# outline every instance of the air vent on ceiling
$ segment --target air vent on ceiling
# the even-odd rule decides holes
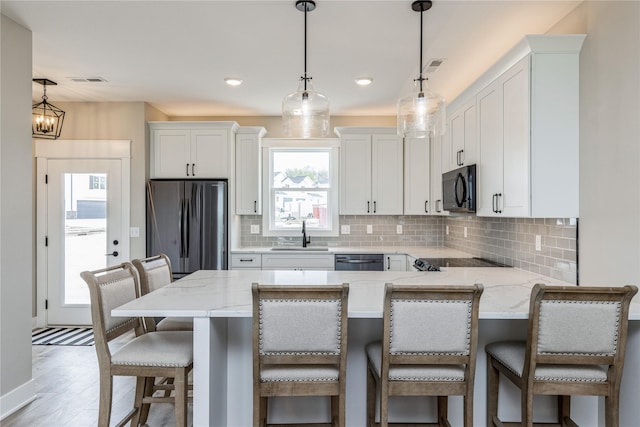
[[[69,80],[80,83],[100,83],[107,82],[107,80],[101,77],[70,77]]]
[[[439,58],[435,59],[430,59],[427,63],[424,70],[424,73],[432,73],[436,71],[442,64],[445,60],[442,58]]]

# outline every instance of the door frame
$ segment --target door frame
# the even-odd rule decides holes
[[[93,159],[119,159],[121,163],[121,191],[122,196],[121,217],[122,236],[128,236],[123,242],[122,250],[123,260],[128,260],[130,256],[130,222],[131,140],[35,140],[36,176],[36,273],[36,325],[41,328],[47,325],[47,311],[45,307],[48,289],[47,276],[47,248],[45,244],[47,233],[47,195],[45,179],[47,172],[47,160],[52,159],[68,159],[72,160]]]

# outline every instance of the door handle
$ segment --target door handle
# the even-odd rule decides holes
[[[105,256],[112,256],[117,257],[119,255],[118,251],[114,251],[111,253],[105,254]]]

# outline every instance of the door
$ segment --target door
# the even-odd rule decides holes
[[[371,180],[372,191],[372,212],[376,214],[389,215],[403,215],[403,147],[402,140],[396,135],[373,135],[372,140],[372,176]],[[428,138],[425,142],[428,146]]]
[[[118,159],[48,159],[46,163],[46,275],[47,325],[90,325],[91,321],[89,291],[87,285],[79,276],[83,270],[94,270],[117,264],[128,260],[128,236],[123,231],[123,219],[122,162]]]

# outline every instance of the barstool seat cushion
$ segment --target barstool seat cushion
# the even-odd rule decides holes
[[[156,326],[156,331],[193,331],[193,318],[173,317],[168,317],[160,321]]]
[[[148,366],[163,367],[186,367],[193,363],[193,334],[190,332],[180,331],[153,332],[147,333],[133,339],[112,355],[112,365]]]
[[[536,367],[534,379],[543,381],[596,382],[607,382],[607,372],[605,368],[597,365],[545,365],[541,364]],[[493,343],[486,346],[486,352],[503,365],[510,371],[519,377],[522,377],[524,366],[524,362],[526,351],[526,342],[522,341],[507,341]]]
[[[399,381],[445,381],[449,382],[464,381],[465,366],[461,365],[403,365],[399,366],[389,366],[389,379]],[[381,370],[382,342],[374,342],[366,345],[366,353],[374,368],[378,376],[381,376]]]

